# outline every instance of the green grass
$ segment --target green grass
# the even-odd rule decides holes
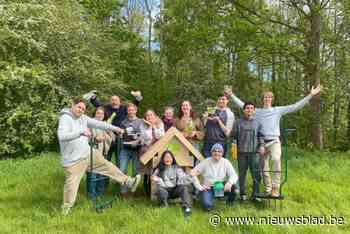
[[[113,203],[113,207],[105,210],[102,214],[97,214],[92,208],[91,202],[85,197],[85,182],[82,181],[78,196],[76,205],[70,215],[65,217],[60,215],[60,205],[62,200],[63,178],[63,171],[59,163],[59,155],[55,153],[50,153],[26,160],[14,160],[0,161],[0,233],[153,233],[207,233],[211,232],[254,233],[350,233],[350,189],[349,182],[350,161],[349,154],[312,153],[294,149],[290,151],[288,183],[285,188],[286,198],[283,203],[283,210],[275,209],[273,205],[269,208],[261,205],[256,206],[248,202],[244,204],[237,203],[232,207],[227,207],[222,203],[217,204],[215,212],[208,214],[203,212],[196,202],[193,213],[188,222],[185,222],[179,205],[174,205],[167,209],[158,208],[155,204],[142,197],[132,198],[126,201],[117,200]],[[222,223],[216,227],[212,227],[208,221],[213,213],[219,213],[221,217],[230,216],[249,216],[253,217],[274,216],[296,216],[307,215],[318,216],[322,215],[344,217],[345,225],[239,225],[229,226]]]

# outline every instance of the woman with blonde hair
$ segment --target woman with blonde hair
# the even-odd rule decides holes
[[[145,112],[143,122],[140,127],[141,148],[140,155],[141,155],[147,151],[155,142],[163,136],[165,132],[164,129],[164,125],[162,121],[156,114],[153,110],[149,109]],[[151,183],[150,180],[150,176],[152,172],[152,168],[144,167],[142,171],[143,171],[144,177],[144,189],[147,195],[151,194],[150,193],[150,187]]]

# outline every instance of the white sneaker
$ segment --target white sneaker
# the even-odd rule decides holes
[[[139,174],[137,175],[133,178],[128,179],[127,183],[126,181],[126,185],[130,190],[131,192],[135,192],[141,179],[141,175]]]

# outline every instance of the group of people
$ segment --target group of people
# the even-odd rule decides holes
[[[194,112],[189,101],[182,101],[176,118],[173,107],[166,107],[162,118],[158,117],[152,109],[147,110],[142,118],[137,118],[137,108],[142,99],[140,90],[131,92],[135,100],[127,105],[122,105],[119,96],[112,96],[109,104],[104,105],[99,101],[95,90],[85,94],[83,99],[74,99],[71,108],[61,110],[58,129],[58,136],[62,158],[61,162],[65,173],[64,192],[62,210],[63,214],[68,214],[75,201],[80,181],[86,171],[91,171],[109,177],[121,184],[120,196],[125,198],[129,196],[129,192],[135,192],[143,174],[143,183],[146,193],[150,194],[150,185],[153,181],[157,186],[156,193],[161,206],[168,207],[168,198],[180,197],[185,214],[191,212],[192,202],[192,194],[198,194],[202,207],[208,211],[212,209],[216,197],[226,197],[227,205],[232,205],[238,192],[242,201],[247,199],[245,188],[246,171],[249,169],[253,179],[252,200],[256,200],[259,194],[259,185],[262,176],[265,189],[264,195],[278,197],[281,174],[281,164],[280,121],[282,115],[296,111],[304,106],[314,96],[320,92],[321,87],[312,88],[309,95],[293,105],[276,107],[272,107],[273,94],[269,92],[263,93],[263,108],[256,108],[252,102],[243,102],[233,94],[232,89],[226,87],[222,95],[218,97],[217,106],[211,113],[204,113],[201,117]],[[148,150],[170,127],[176,127],[192,145],[200,151],[203,140],[202,151],[205,159],[199,162],[194,162],[193,169],[188,173],[177,164],[173,152],[165,151],[162,155],[158,167],[154,170],[140,163],[139,156]],[[225,157],[227,149],[227,141],[232,138],[236,139],[238,152],[238,177],[230,161]],[[229,99],[244,111],[243,117],[235,121],[234,115],[228,106]],[[94,118],[83,115],[87,105],[86,100],[96,107]],[[132,177],[127,176],[129,162],[132,162]],[[110,161],[115,153],[117,167]],[[269,162],[271,158],[272,166],[272,180],[270,176]],[[91,152],[93,156],[92,164],[90,160]]]

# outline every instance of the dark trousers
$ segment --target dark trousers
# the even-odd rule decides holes
[[[259,192],[259,186],[261,179],[261,175],[259,167],[259,156],[255,153],[240,153],[238,156],[239,179],[240,194],[242,195],[246,195],[245,191],[246,187],[245,188],[246,179],[246,175],[248,168],[249,168],[251,176],[253,180],[253,186],[252,197],[256,196]]]
[[[166,201],[168,199],[180,197],[182,202],[182,206],[185,207],[191,208],[192,206],[192,186],[190,185],[178,185],[172,188],[166,188],[159,186],[158,185],[157,191],[157,195],[160,202]]]
[[[111,145],[106,158],[108,161],[112,161],[113,153],[115,153],[115,163],[119,168],[118,159],[121,150],[122,144],[122,139],[120,137],[116,137],[115,141],[113,141]]]
[[[200,199],[202,207],[206,210],[211,209],[214,205],[214,198],[215,198],[213,189],[209,189],[211,190],[200,192]],[[234,202],[236,194],[235,193],[235,189],[233,185],[230,192],[225,192],[225,197],[227,197],[227,201],[226,199],[227,204],[231,204]]]

